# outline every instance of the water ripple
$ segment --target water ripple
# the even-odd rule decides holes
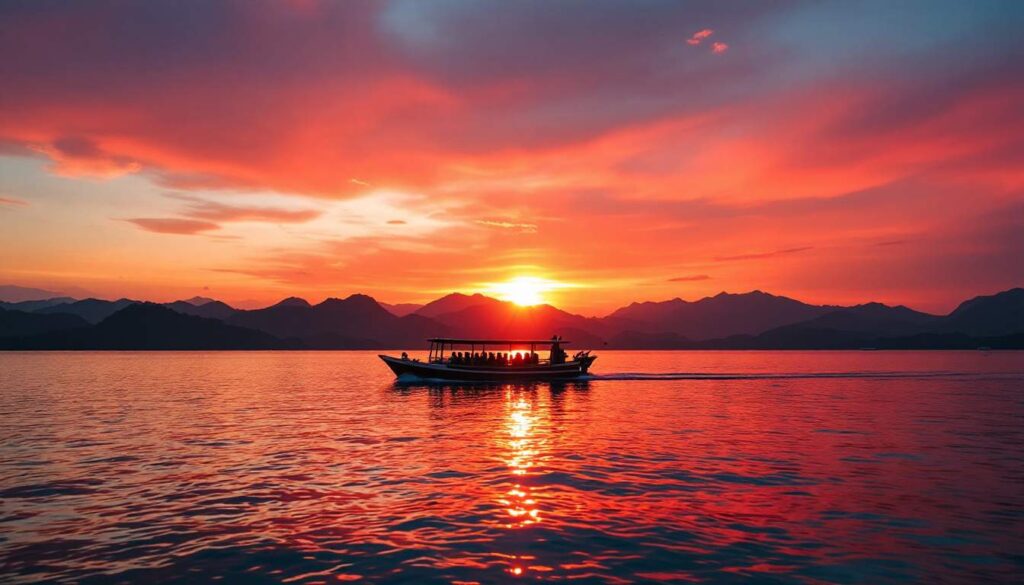
[[[1024,443],[1021,359],[1012,354],[965,352],[603,352],[606,373],[580,383],[508,385],[395,384],[370,352],[42,353],[0,354],[0,574],[8,582],[331,582],[488,583],[519,579],[594,582],[834,582],[843,583],[1012,581],[1024,571]]]

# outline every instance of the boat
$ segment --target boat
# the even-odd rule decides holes
[[[562,346],[571,343],[558,337],[546,340],[528,339],[464,339],[436,338],[428,339],[430,346],[426,361],[411,357],[404,351],[400,357],[379,354],[380,359],[399,377],[461,381],[535,381],[578,378],[586,375],[590,366],[598,358],[589,351],[580,351],[570,358]],[[543,359],[537,352],[538,347],[549,355]]]

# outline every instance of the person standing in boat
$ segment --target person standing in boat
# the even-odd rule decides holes
[[[550,364],[561,364],[565,363],[567,353],[561,348],[560,344],[561,338],[557,336],[552,336],[552,343],[550,351]]]

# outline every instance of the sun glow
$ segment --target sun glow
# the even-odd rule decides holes
[[[538,277],[522,276],[513,278],[508,281],[488,284],[485,292],[495,296],[501,300],[508,301],[520,306],[531,306],[549,302],[544,293],[572,286],[570,285]]]

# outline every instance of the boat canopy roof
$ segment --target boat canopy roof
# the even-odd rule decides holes
[[[550,344],[557,341],[560,344],[567,344],[572,342],[560,339],[478,339],[431,338],[426,341],[433,343],[453,344],[488,345],[532,345]]]

